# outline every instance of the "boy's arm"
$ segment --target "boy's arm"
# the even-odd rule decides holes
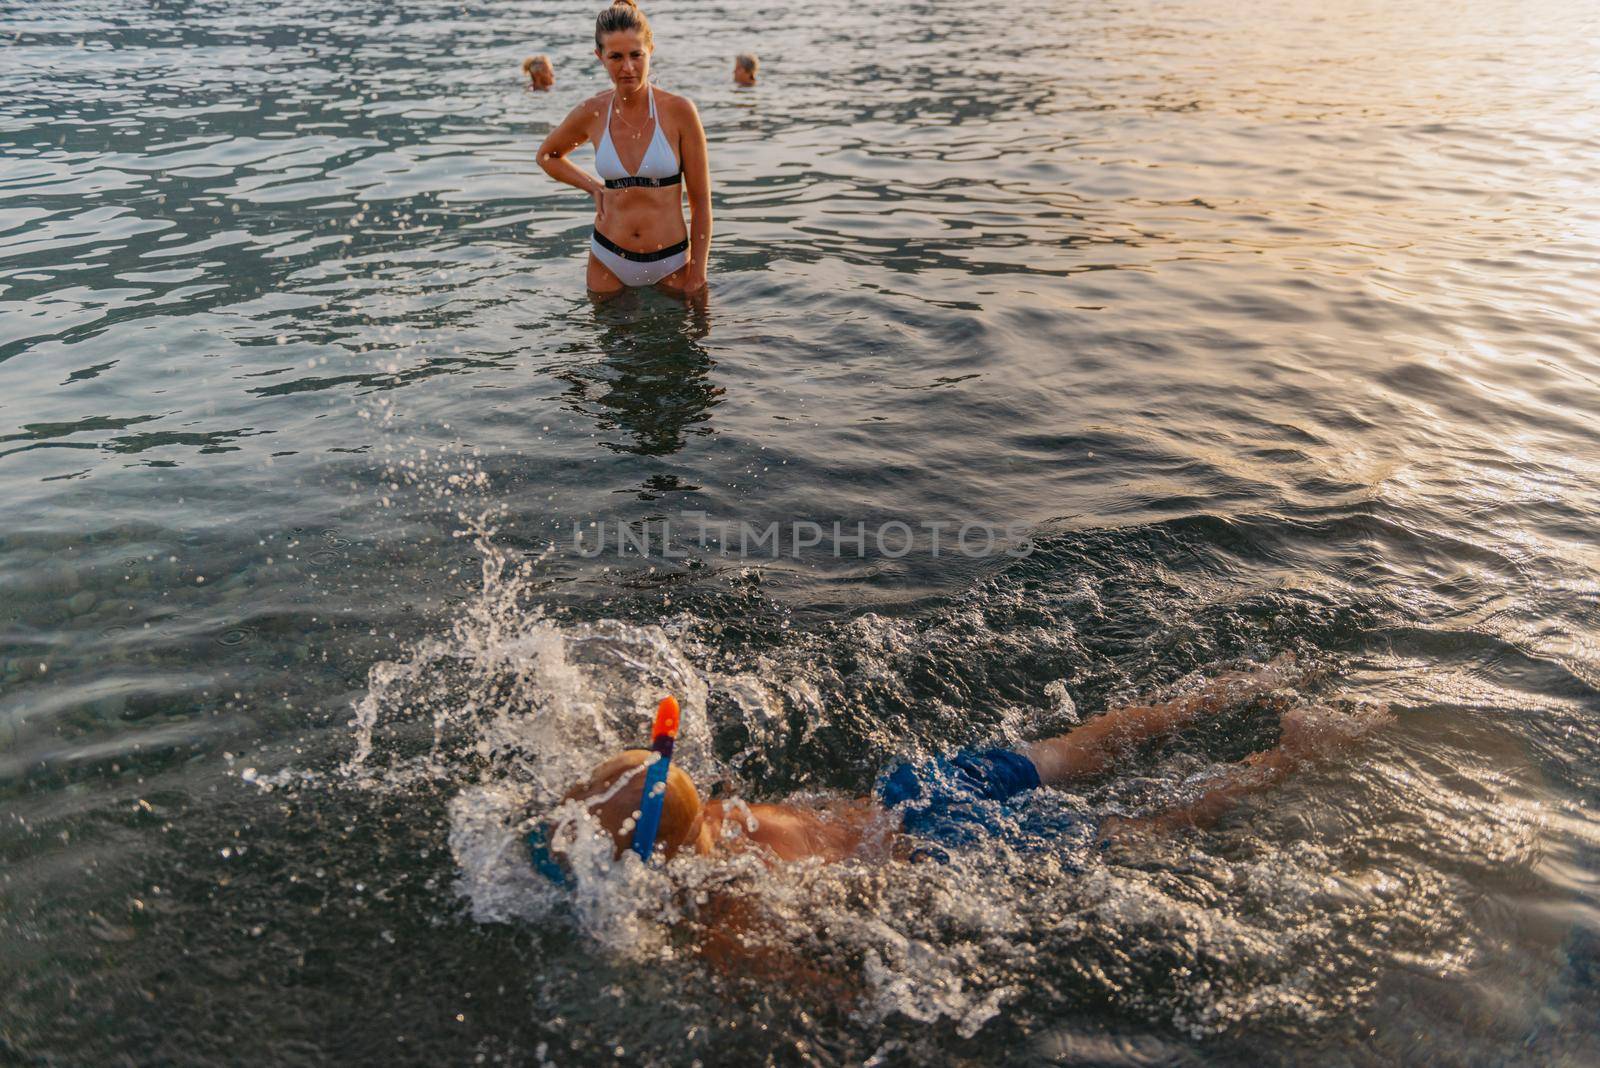
[[[721,976],[734,981],[755,981],[769,987],[774,985],[793,996],[804,996],[811,1004],[848,1011],[860,993],[844,976],[803,958],[794,946],[793,936],[783,934],[781,921],[765,915],[758,898],[726,890],[713,892],[699,910],[695,921],[699,931],[697,955]]]

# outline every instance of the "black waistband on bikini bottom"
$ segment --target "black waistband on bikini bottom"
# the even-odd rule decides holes
[[[680,184],[682,180],[682,171],[663,178],[635,176],[613,179],[606,179],[604,184],[609,189],[617,189],[641,187],[658,188]]]
[[[674,245],[652,252],[640,252],[624,249],[595,229],[593,233],[594,240],[603,248],[620,257],[634,262],[647,263],[656,262],[688,250],[689,242],[687,238]]]

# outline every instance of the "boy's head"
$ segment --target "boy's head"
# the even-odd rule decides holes
[[[736,57],[733,75],[735,83],[744,86],[750,86],[756,83],[759,61],[753,53],[742,53]]]
[[[640,809],[646,768],[654,755],[650,750],[631,748],[599,764],[585,780],[569,790],[562,800],[579,800],[613,838],[616,858],[631,848],[633,827]],[[662,814],[656,844],[669,858],[682,848],[697,848],[700,835],[702,808],[699,796],[690,777],[675,764],[669,768]]]

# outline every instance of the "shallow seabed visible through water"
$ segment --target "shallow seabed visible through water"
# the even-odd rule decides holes
[[[1594,531],[1600,520],[1600,14],[1590,2],[1167,2],[653,3],[657,83],[695,99],[711,139],[717,231],[704,309],[645,292],[596,308],[582,292],[589,201],[538,172],[533,149],[551,123],[603,85],[588,40],[593,3],[25,1],[0,6],[0,1061],[22,1064],[1593,1064],[1600,1060],[1600,624]],[[1034,812],[1084,826],[1193,798],[1225,763],[1275,743],[1281,707],[1330,716],[1387,703],[1393,722],[1202,830],[1101,849],[959,852],[948,866],[584,865],[568,893],[533,878],[511,827],[614,746],[641,743],[656,696],[672,689],[686,704],[680,758],[706,788],[761,799],[862,794],[890,759],[1047,736],[1119,702],[1176,692],[1289,651],[1326,672],[1314,687],[1235,709],[1079,789],[1036,793]],[[713,972],[693,955],[701,903],[730,885],[753,897],[790,966],[778,974]],[[523,55],[555,58],[553,93],[520,87]],[[760,87],[732,89],[732,55],[761,55]]]

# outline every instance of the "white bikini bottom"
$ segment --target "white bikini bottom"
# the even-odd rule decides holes
[[[683,267],[687,263],[688,239],[654,252],[636,252],[622,248],[595,230],[591,238],[591,253],[626,286],[636,287],[653,285]]]

